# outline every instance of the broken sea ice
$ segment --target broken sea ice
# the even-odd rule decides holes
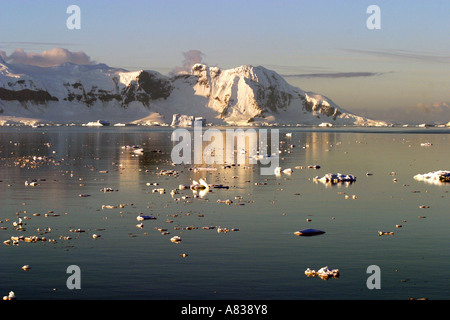
[[[314,181],[326,182],[333,183],[348,182],[352,182],[356,181],[356,177],[350,174],[344,175],[346,174],[339,174],[341,173],[333,174],[329,173],[324,176],[320,178],[317,175],[314,179]]]
[[[307,270],[305,270],[305,275],[309,276],[307,277],[314,276],[318,276],[322,278],[323,279],[327,279],[331,277],[337,278],[340,274],[339,269],[329,269],[328,266],[325,266],[318,270],[318,271],[307,268]]]

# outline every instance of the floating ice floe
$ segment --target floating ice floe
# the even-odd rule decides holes
[[[385,235],[394,235],[394,232],[378,231],[378,235],[380,236]]]
[[[340,274],[339,269],[329,269],[328,266],[325,266],[318,270],[318,271],[307,268],[307,270],[305,270],[305,273],[308,277],[313,276],[318,276],[322,278],[323,279],[327,279],[331,277],[335,278],[339,277]]]
[[[317,126],[321,127],[333,127],[333,124],[326,122],[323,122]]]
[[[38,184],[37,180],[35,179],[34,179],[30,181],[25,181],[25,186],[37,186]]]
[[[165,189],[163,188],[155,188],[157,189],[153,189],[152,192],[153,193],[158,193],[163,194],[165,193]]]
[[[209,187],[209,186],[201,177],[198,182],[195,180],[193,180],[193,182],[191,186],[190,187],[191,190],[195,190],[208,189]]]
[[[276,175],[280,175],[281,173],[288,174],[292,174],[293,170],[290,168],[289,168],[282,170],[282,168],[280,167],[276,167],[274,171],[274,172]]]
[[[9,296],[3,296],[3,300],[15,300],[16,298],[16,297],[13,291],[10,291],[8,295]]]
[[[241,229],[237,228],[231,228],[231,229],[224,227],[219,227],[221,226],[217,227],[217,233],[227,233],[231,231],[234,232],[234,231],[238,231]],[[205,227],[202,228],[205,229]],[[211,229],[211,228],[212,227],[208,228]]]
[[[91,195],[87,194],[79,194],[79,197],[88,197]]]
[[[294,232],[295,235],[302,236],[311,236],[323,234],[325,233],[325,231],[314,229],[305,229],[303,230]]]
[[[138,215],[136,219],[139,221],[148,220],[154,220],[157,218],[155,217],[143,215]]]
[[[351,183],[356,181],[356,177],[350,174],[344,175],[346,174],[339,174],[341,173],[333,174],[329,173],[324,176],[320,178],[321,177],[316,176],[313,181],[318,181],[326,183],[333,183],[331,184],[338,183],[349,182]]]
[[[114,205],[113,205],[102,205],[102,210],[105,209],[114,209],[118,207]]]
[[[450,182],[450,171],[444,170],[437,170],[439,171],[435,171],[423,174],[418,174],[414,176],[414,180],[429,182],[427,183],[439,184],[443,182]]]

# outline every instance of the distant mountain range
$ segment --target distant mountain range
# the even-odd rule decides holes
[[[201,64],[195,64],[189,72],[168,76],[149,70],[129,71],[122,69],[112,68],[104,64],[82,65],[67,63],[52,67],[41,67],[17,64],[9,64],[0,59],[0,120],[23,121],[34,121],[60,123],[82,123],[103,119],[113,123],[160,124],[185,125],[187,120],[202,116],[206,123],[214,125],[316,125],[321,124],[346,125],[387,125],[382,121],[375,121],[352,114],[341,108],[328,98],[312,92],[307,92],[288,84],[282,76],[261,66],[256,67],[247,65],[225,70]]]

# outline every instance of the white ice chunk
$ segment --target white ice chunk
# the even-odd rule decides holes
[[[439,171],[428,172],[430,173],[419,174],[415,175],[414,178],[415,179],[419,181],[423,181],[435,184],[439,184],[445,182],[450,182],[450,171],[444,170],[437,170]]]

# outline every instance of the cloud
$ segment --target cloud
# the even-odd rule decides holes
[[[52,47],[66,47],[78,45],[80,45],[76,43],[58,42],[49,42],[29,41],[2,41],[1,43],[3,48],[14,49],[19,47],[23,49],[34,50],[38,50],[43,48]]]
[[[442,63],[450,63],[450,55],[437,55],[428,53],[407,51],[408,50],[371,50],[349,49],[339,49],[346,52],[355,53],[374,56],[381,57],[391,58],[408,59],[418,60],[431,62]]]
[[[450,102],[444,102],[424,103],[420,102],[417,104],[417,108],[421,111],[427,114],[440,114],[445,115],[446,113],[449,118],[450,114]]]
[[[401,123],[419,124],[424,123],[446,124],[446,123],[450,122],[450,102],[441,101],[440,101],[426,103],[420,102],[414,105],[401,107],[385,108],[357,108],[350,110],[359,115],[374,119],[390,121]]]
[[[12,53],[8,57],[4,51],[0,51],[0,55],[7,63],[14,64],[25,64],[43,67],[49,67],[62,64],[68,62],[82,65],[91,64],[95,64],[87,54],[81,51],[77,52],[73,52],[63,48],[56,47],[50,50],[44,51],[41,53],[28,53],[21,49],[17,49]]]
[[[205,55],[204,53],[203,53],[199,50],[190,50],[186,52],[183,52],[184,59],[181,67],[176,67],[169,73],[172,75],[178,74],[182,72],[190,72],[190,71],[195,64],[199,63],[203,63],[203,59]]]
[[[368,77],[381,75],[383,73],[363,72],[337,72],[333,73],[321,73],[299,74],[292,74],[282,75],[285,77],[292,77],[311,78],[341,78],[362,77]]]

